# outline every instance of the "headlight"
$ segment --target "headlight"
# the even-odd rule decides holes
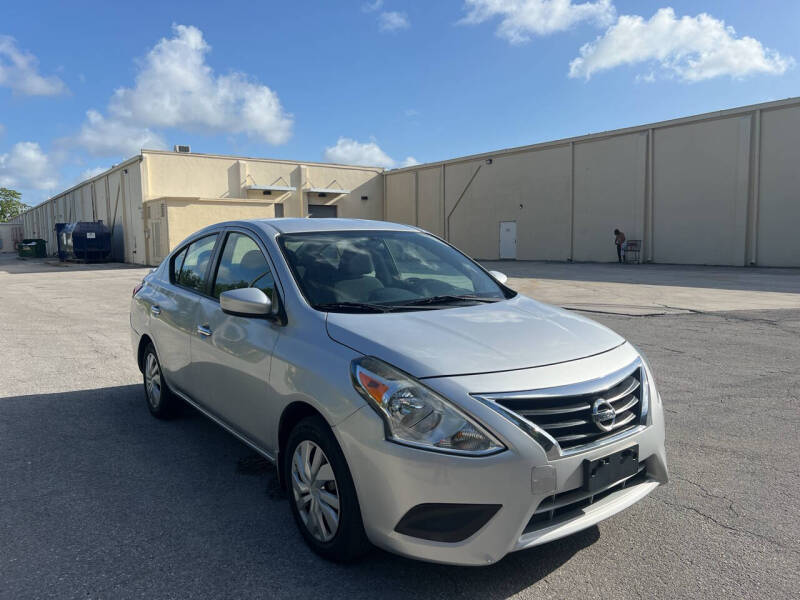
[[[400,443],[435,451],[462,454],[484,455],[497,452],[506,448],[492,434],[448,401],[410,376],[373,357],[362,357],[351,362],[351,373],[354,387],[384,420],[387,439]]]

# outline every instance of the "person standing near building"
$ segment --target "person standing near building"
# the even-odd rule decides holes
[[[616,246],[619,264],[624,262],[624,255],[626,238],[624,233],[618,229],[615,229],[614,232],[615,237],[614,242]]]

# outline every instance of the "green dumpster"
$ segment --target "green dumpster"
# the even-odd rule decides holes
[[[18,245],[18,253],[20,257],[33,258],[42,258],[46,257],[46,241],[43,239],[23,239]]]

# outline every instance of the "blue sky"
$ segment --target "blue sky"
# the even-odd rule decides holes
[[[135,154],[137,148],[189,143],[196,152],[398,166],[414,161],[424,162],[800,95],[800,35],[800,2],[775,0],[745,1],[555,0],[440,0],[433,2],[363,0],[352,2],[268,2],[237,4],[213,2],[46,2],[6,3],[0,23],[0,184],[22,190],[26,202],[35,204],[97,170]]]

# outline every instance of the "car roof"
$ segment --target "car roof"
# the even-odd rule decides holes
[[[338,231],[369,230],[402,231],[419,231],[416,227],[395,223],[374,220],[335,218],[274,218],[272,219],[256,219],[236,221],[218,224],[217,226],[230,225],[244,225],[257,226],[269,234],[281,233],[321,232]]]

